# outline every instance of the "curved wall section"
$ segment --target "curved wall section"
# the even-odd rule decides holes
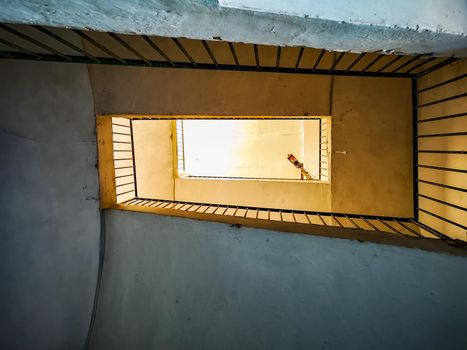
[[[98,205],[98,179],[96,165],[97,152],[94,129],[95,121],[91,88],[86,66],[54,63],[37,63],[3,60],[0,64],[0,244],[0,349],[82,349],[88,332],[95,292],[98,265],[100,221]]]

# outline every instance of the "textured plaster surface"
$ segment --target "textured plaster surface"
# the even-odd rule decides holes
[[[347,77],[335,77],[332,98],[332,145],[333,153],[331,169],[332,193],[332,209],[336,212],[407,217],[412,217],[412,135],[410,79]]]
[[[395,26],[416,30],[440,31],[453,34],[467,33],[467,23],[466,19],[467,2],[463,0],[438,0],[434,1],[416,0],[407,1],[403,0],[382,1],[354,0],[296,0],[292,2],[288,0],[218,0],[221,5],[227,7],[304,17],[321,18],[337,21],[343,21],[355,24],[376,25],[388,27]]]
[[[466,0],[428,2],[424,1],[405,1],[399,0],[395,3],[365,1],[361,0],[332,2],[324,1],[310,3],[301,1],[291,6],[283,1],[232,1],[200,0],[162,0],[136,1],[118,0],[108,1],[80,0],[71,2],[38,0],[1,0],[0,5],[0,22],[25,23],[126,33],[143,34],[200,39],[219,39],[240,42],[290,46],[303,46],[342,51],[363,52],[379,51],[444,55],[454,54],[462,56],[467,55],[466,18]]]
[[[467,274],[466,258],[376,244],[237,227],[224,224],[130,212],[108,211],[106,215],[106,260],[92,349],[355,349],[466,349],[467,343],[465,335],[467,306],[467,280],[459,277]]]
[[[95,122],[91,89],[86,67],[78,65],[20,62],[1,60],[0,73],[3,82],[0,87],[0,209],[0,349],[82,349],[88,330],[94,298],[98,264],[100,221],[98,205],[98,181],[96,165],[97,149],[94,131]]]

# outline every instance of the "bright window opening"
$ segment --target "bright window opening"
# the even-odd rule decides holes
[[[214,120],[177,120],[177,151],[178,173],[180,177],[228,178],[257,179],[327,181],[327,169],[325,168],[327,156],[327,134],[325,118],[311,118],[309,119],[294,119]]]

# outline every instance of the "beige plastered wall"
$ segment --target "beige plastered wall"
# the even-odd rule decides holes
[[[412,173],[411,96],[410,92],[411,84],[409,79],[382,78],[338,77],[334,79],[332,106],[332,148],[333,148],[331,173],[332,189],[332,207],[335,212],[401,216],[406,217],[412,214]]]
[[[445,219],[467,226],[467,216],[463,210],[434,201],[422,196],[426,196],[465,208],[467,207],[467,197],[466,192],[425,183],[419,183],[419,207]],[[467,131],[467,117],[461,117],[418,123],[418,135],[439,134],[461,132]],[[419,179],[458,188],[465,189],[467,182],[467,174],[462,172],[444,171],[419,167],[418,172]],[[467,98],[463,97],[425,107],[419,108],[418,116],[420,120],[442,116],[463,113],[467,110]],[[418,145],[420,150],[465,151],[467,147],[467,139],[465,135],[458,136],[419,138]],[[466,154],[446,154],[420,153],[418,163],[422,165],[466,170]],[[418,79],[418,90],[423,89],[467,73],[467,63],[463,61],[443,68]],[[454,82],[420,93],[418,97],[419,105],[465,93],[467,89],[466,79],[461,79]],[[467,240],[467,232],[462,228],[435,217],[419,210],[419,219],[423,223],[455,238]]]
[[[356,78],[247,72],[224,72],[168,69],[150,69],[130,67],[89,66],[94,92],[96,114],[162,114],[181,115],[186,114],[207,115],[332,116],[332,149],[341,153],[332,153],[331,183],[317,183],[286,181],[278,182],[260,181],[256,183],[239,180],[224,181],[176,178],[174,184],[167,176],[160,191],[153,191],[161,198],[183,200],[296,209],[399,216],[412,216],[411,132],[410,80],[402,79]],[[170,135],[157,140],[172,141]]]

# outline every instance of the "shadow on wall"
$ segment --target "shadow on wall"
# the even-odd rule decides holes
[[[54,63],[37,63],[1,60],[0,65],[0,75],[5,83],[0,86],[0,216],[2,242],[0,246],[0,278],[3,282],[0,291],[0,322],[1,326],[0,349],[82,349],[88,331],[94,299],[98,265],[100,221],[98,203],[97,150],[94,131],[95,125],[91,87],[86,66]]]
[[[225,224],[131,212],[106,211],[107,250],[99,304],[91,349],[316,349],[320,348],[339,349],[466,349],[467,343],[463,330],[467,325],[465,314],[467,307],[467,280],[458,278],[467,274],[466,257],[371,243],[237,227]]]

